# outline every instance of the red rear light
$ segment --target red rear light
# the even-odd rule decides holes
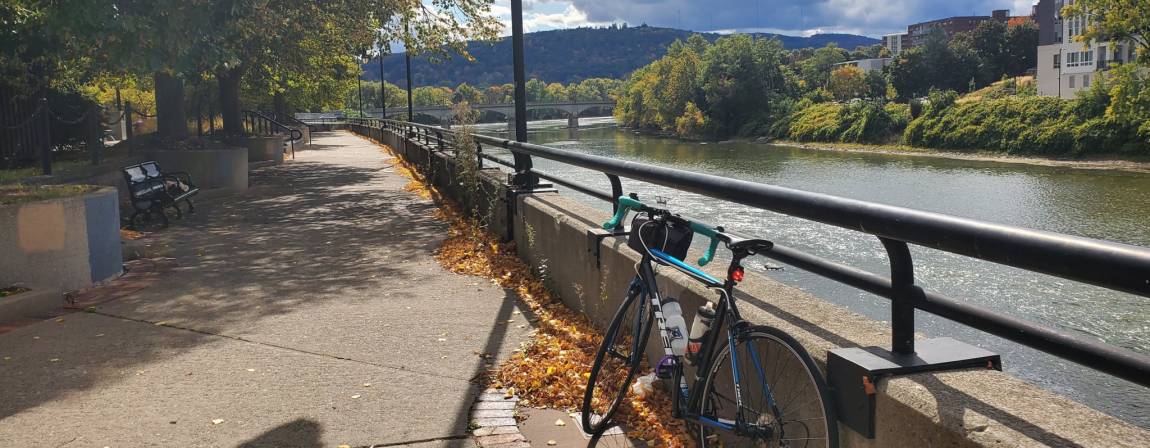
[[[744,272],[742,269],[738,269],[732,272],[732,279],[736,281],[742,281],[744,278]]]

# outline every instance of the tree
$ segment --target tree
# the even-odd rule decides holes
[[[998,76],[1006,72],[1006,65],[1010,63],[1008,52],[1005,50],[1007,46],[1007,26],[996,20],[988,20],[975,28],[971,34],[971,44],[976,53],[989,65],[992,73]]]
[[[802,78],[806,81],[808,88],[822,87],[826,85],[830,72],[835,64],[843,62],[847,60],[847,56],[844,50],[840,49],[834,43],[830,43],[825,47],[814,50],[812,57],[803,61],[799,64],[801,68]]]
[[[844,101],[862,96],[868,89],[868,87],[865,75],[857,67],[850,65],[846,65],[832,72],[829,79],[829,86],[828,88],[838,101]]]
[[[867,70],[864,75],[867,86],[865,96],[870,99],[880,101],[884,100],[888,94],[889,86],[886,75],[880,70]]]
[[[1024,75],[1028,70],[1037,66],[1037,49],[1039,41],[1039,25],[1028,18],[1017,18],[1011,20],[1005,35],[1005,45],[1003,50],[1006,55],[1006,62],[1003,67],[1007,76],[1015,77]]]
[[[941,26],[935,26],[928,34],[922,45],[902,53],[899,58],[893,61],[889,69],[890,81],[899,93],[907,97],[920,97],[926,94],[932,89],[968,91],[971,79],[975,80],[977,86],[986,86],[993,79],[987,66],[972,45],[964,41],[953,41],[948,43],[946,33]]]
[[[1079,18],[1088,18],[1087,25],[1082,34],[1072,37],[1073,41],[1089,44],[1102,40],[1105,35],[1112,41],[1125,41],[1135,43],[1138,49],[1138,62],[1144,66],[1150,66],[1150,55],[1145,49],[1150,43],[1150,9],[1144,0],[1077,0],[1064,7],[1062,11],[1064,17],[1068,19]]]

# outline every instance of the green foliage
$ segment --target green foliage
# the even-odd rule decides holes
[[[924,106],[921,100],[913,99],[908,102],[908,112],[911,118],[912,119],[916,119],[921,116],[924,109]]]
[[[825,47],[814,50],[812,57],[799,63],[803,80],[805,81],[808,88],[823,87],[827,86],[828,79],[833,65],[847,60],[848,53],[842,49],[833,44],[829,44]]]
[[[970,81],[974,79],[977,87],[989,85],[993,78],[992,73],[970,42],[963,40],[956,40],[948,43],[946,34],[941,26],[935,26],[927,36],[922,45],[904,52],[897,58],[893,60],[889,69],[890,82],[903,97],[910,98],[921,97],[933,89],[968,91]]]
[[[856,67],[851,65],[847,65],[835,70],[831,73],[828,89],[835,97],[838,101],[845,101],[849,99],[858,98],[868,93],[870,89],[865,74]]]
[[[706,119],[694,103],[688,102],[684,108],[684,112],[682,116],[676,119],[676,131],[681,135],[687,137],[695,137],[701,135],[703,131],[707,126]]]
[[[1096,91],[1089,98],[1070,101],[1052,97],[1016,96],[990,100],[973,101],[941,107],[949,96],[943,93],[932,94],[932,103],[927,113],[910,123],[904,134],[904,142],[913,146],[966,151],[973,150],[1025,155],[1058,156],[1080,156],[1109,153],[1150,154],[1144,137],[1140,138],[1134,123],[1124,123],[1110,116],[1091,116],[1100,109],[1097,103],[1102,100]]]
[[[850,105],[844,105],[831,103],[809,104],[793,113],[775,124],[771,133],[778,138],[798,141],[860,143],[884,143],[900,132],[906,126],[909,116],[905,106],[892,104],[884,107],[874,102],[865,101]]]

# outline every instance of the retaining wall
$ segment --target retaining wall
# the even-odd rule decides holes
[[[1146,447],[1150,440],[1150,433],[1114,418],[996,370],[972,369],[881,378],[877,383],[876,438],[866,439],[840,423],[841,447],[986,447],[1019,446]],[[513,235],[519,256],[553,282],[565,305],[588,316],[595,323],[605,327],[618,307],[633,276],[640,255],[626,247],[625,237],[602,237],[601,224],[610,218],[607,214],[555,193],[522,194],[507,202],[507,175],[492,168],[480,174],[485,199],[480,201],[492,233]],[[890,327],[754,273],[749,273],[738,289],[741,312],[750,323],[777,327],[793,335],[808,350],[824,370],[828,349],[890,344]],[[448,156],[389,132],[349,124],[350,131],[367,136],[380,135],[379,140],[416,165],[434,168],[433,181],[453,196],[458,190]],[[663,295],[678,298],[687,318],[692,318],[696,308],[715,296],[678,272],[664,268],[659,285]],[[646,348],[649,361],[663,357],[658,337],[653,337]],[[723,279],[726,264],[716,262],[703,270]],[[688,260],[702,256],[694,250]]]
[[[121,240],[120,236],[118,196],[115,188],[104,187],[91,194],[12,205],[0,205],[0,286],[15,283],[41,284],[67,292],[118,276],[122,269]]]

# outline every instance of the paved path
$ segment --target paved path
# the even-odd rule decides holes
[[[99,306],[94,313],[78,313],[0,334],[0,446],[138,447],[145,446],[274,446],[313,447],[399,445],[427,448],[475,446],[467,437],[468,411],[480,390],[471,380],[484,372],[485,364],[507,358],[529,330],[495,323],[526,320],[513,296],[479,278],[451,274],[438,266],[432,255],[445,236],[446,225],[431,218],[433,204],[401,189],[407,180],[397,175],[377,146],[346,132],[315,136],[316,149],[300,152],[297,161],[253,173],[254,187],[243,194],[197,205],[197,214],[149,236],[152,252],[177,259],[181,267],[170,277],[146,289]],[[486,361],[473,352],[497,354]]]

